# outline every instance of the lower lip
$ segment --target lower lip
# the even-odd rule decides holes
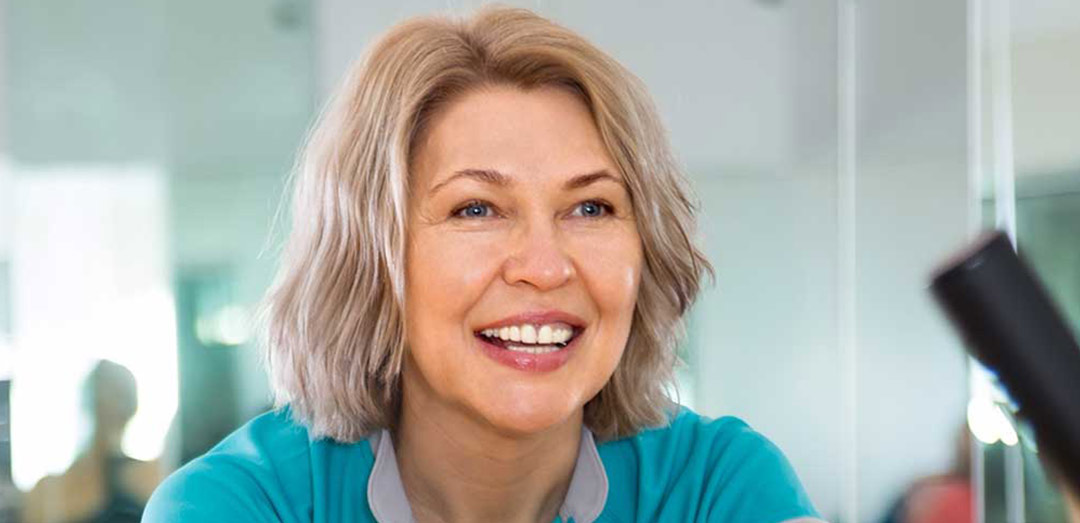
[[[521,371],[540,372],[549,372],[559,369],[567,362],[581,337],[581,332],[572,339],[566,347],[549,353],[535,354],[513,351],[488,342],[482,336],[475,336],[480,343],[483,351],[488,357],[504,365]]]

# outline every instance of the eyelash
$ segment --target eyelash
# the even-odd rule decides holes
[[[493,210],[494,206],[488,202],[480,200],[472,200],[455,209],[451,214],[452,218],[462,219],[483,218],[489,218],[489,216],[483,216],[471,217],[462,215],[462,212],[472,207],[479,206],[483,206]],[[600,207],[605,214],[598,216],[581,216],[585,218],[598,218],[609,217],[614,214],[614,207],[610,204],[602,200],[594,199],[578,202],[578,206],[591,203]]]

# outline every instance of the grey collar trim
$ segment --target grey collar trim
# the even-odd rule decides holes
[[[578,457],[564,503],[559,513],[563,521],[568,521],[572,518],[577,523],[592,523],[601,513],[606,503],[609,487],[607,475],[599,455],[592,432],[587,429],[583,428]]]
[[[415,523],[401,479],[390,433],[384,429],[371,435],[367,439],[375,455],[375,462],[370,475],[367,488],[368,501],[373,514],[379,523]],[[565,500],[558,514],[566,522],[572,518],[575,523],[592,523],[600,514],[605,506],[609,486],[607,477],[592,434],[588,429],[583,428],[578,456]]]
[[[372,449],[376,449],[375,454],[375,461],[369,477],[367,492],[369,505],[376,520],[381,523],[416,523],[401,480],[391,436],[387,430],[384,429],[371,435],[368,439]]]

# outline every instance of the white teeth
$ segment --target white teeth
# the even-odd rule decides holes
[[[523,344],[545,346],[563,344],[569,341],[573,335],[573,328],[569,325],[562,323],[553,323],[540,325],[525,324],[486,329],[480,333],[485,336],[491,338],[497,338],[509,342],[519,342]]]
[[[536,328],[533,325],[527,324],[521,328],[521,341],[524,343],[533,344],[537,342],[536,336],[537,336]]]
[[[561,348],[551,345],[528,346],[512,345],[507,345],[506,348],[511,351],[532,354],[545,354],[555,352]]]
[[[567,341],[571,338],[572,334],[572,330],[568,328],[559,327],[554,329],[552,335],[552,343],[563,343]]]
[[[537,336],[537,343],[542,344],[548,344],[552,343],[552,329],[550,325],[544,325],[540,327]]]

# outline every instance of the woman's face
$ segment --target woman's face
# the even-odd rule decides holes
[[[527,91],[506,85],[473,90],[436,113],[412,160],[406,283],[408,353],[404,370],[406,408],[422,394],[441,405],[510,434],[532,434],[572,419],[609,379],[621,357],[629,335],[642,267],[642,248],[623,178],[607,153],[587,107],[577,96],[558,88],[544,87]]]

